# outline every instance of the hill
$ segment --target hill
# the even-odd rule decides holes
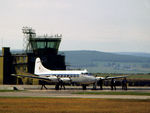
[[[77,69],[82,68],[86,68],[91,72],[95,72],[112,73],[149,73],[150,71],[150,58],[146,57],[135,56],[131,55],[123,55],[112,53],[108,53],[96,51],[63,51],[66,57],[66,62],[69,68],[75,68]]]
[[[114,54],[127,55],[135,56],[146,57],[150,57],[150,53],[137,52],[119,52]]]
[[[89,72],[93,72],[95,73],[99,72],[104,73],[150,73],[150,57],[148,57],[148,54],[140,53],[136,54],[130,53],[110,53],[95,51],[81,50],[83,51],[62,51],[58,53],[60,54],[64,54],[66,58],[66,61],[67,69],[88,69]],[[12,53],[22,53],[22,51],[20,50],[12,50]],[[1,54],[1,50],[0,52]]]
[[[110,53],[95,51],[64,51],[65,54],[67,59],[74,63],[88,62],[99,61],[104,62],[102,61],[117,62],[141,62],[139,63],[146,62],[150,62],[150,58],[146,58],[142,57],[129,55],[125,55]]]

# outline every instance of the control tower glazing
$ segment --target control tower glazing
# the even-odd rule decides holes
[[[31,47],[34,53],[37,54],[48,54],[46,53],[53,54],[57,54],[58,53],[58,49],[61,41],[61,38],[52,38],[46,37],[48,38],[30,38],[29,41],[31,43]]]
[[[50,36],[46,35],[40,36],[36,36],[35,30],[34,30],[31,28],[27,27],[23,27],[23,29],[22,29],[25,36],[24,40],[25,40],[24,42],[26,50],[26,52],[32,52],[37,55],[38,54],[57,54],[58,52],[59,47],[61,40],[62,36],[61,34],[59,35],[57,34],[53,36],[53,35]]]

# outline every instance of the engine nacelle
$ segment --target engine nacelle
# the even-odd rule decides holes
[[[70,83],[71,81],[71,79],[69,78],[60,78],[60,80],[61,80],[65,83]]]

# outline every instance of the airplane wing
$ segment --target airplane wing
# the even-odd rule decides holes
[[[43,76],[42,78],[42,76],[30,75],[32,74],[28,75],[21,75],[11,74],[12,76],[21,77],[33,78],[37,79],[42,80],[52,81],[52,78],[48,77],[50,78]]]
[[[48,81],[51,82],[55,82],[56,83],[61,81],[65,83],[71,83],[71,78],[59,78],[55,76],[49,76],[51,77],[45,76],[39,76],[32,74],[29,73],[29,75],[20,75],[10,74],[13,76],[19,77],[23,77],[24,79],[24,77],[37,79],[42,80]]]
[[[114,79],[121,78],[125,78],[129,76],[127,75],[123,76],[116,76],[112,77],[108,76],[104,77],[96,77],[97,80],[101,80],[99,79],[103,80]]]
[[[115,76],[113,77],[108,77],[105,79],[114,79],[121,78],[125,78],[129,76]]]

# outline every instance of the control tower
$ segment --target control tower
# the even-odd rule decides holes
[[[51,35],[51,36],[46,35],[40,36],[36,36],[35,30],[30,27],[23,27],[22,32],[23,30],[24,38],[24,44],[23,42],[24,48],[24,52],[22,53],[13,54],[10,52],[10,48],[3,48],[3,51],[1,56],[0,57],[0,69],[1,67],[0,74],[0,84],[40,84],[40,82],[39,80],[31,79],[32,78],[15,77],[11,76],[11,74],[26,75],[31,73],[32,75],[34,72],[35,62],[35,58],[40,57],[41,60],[43,65],[47,68],[53,70],[66,70],[65,60],[65,56],[61,54],[58,54],[59,46],[61,41],[62,35],[60,34]]]
[[[65,57],[62,55],[58,54],[58,51],[62,36],[61,34],[57,34],[49,36],[48,35],[38,36],[36,35],[35,30],[29,27],[23,27],[22,32],[23,30],[24,38],[24,48],[26,53],[28,57],[28,60],[29,72],[33,73],[34,69],[33,71],[34,64],[36,57],[40,57],[43,62],[43,65],[48,68],[50,69],[59,70],[65,70],[66,68],[65,61]],[[31,65],[31,69],[30,67]]]

